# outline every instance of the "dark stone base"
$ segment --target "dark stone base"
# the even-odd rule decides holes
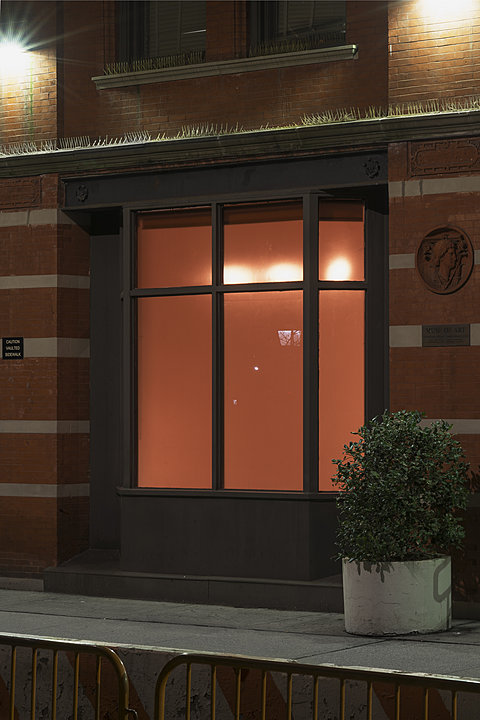
[[[170,575],[128,571],[121,569],[117,553],[109,551],[90,550],[56,568],[49,568],[44,573],[44,591],[95,596],[133,598],[137,599],[219,605],[327,612],[343,612],[342,584],[340,575],[312,581],[273,580],[269,579]]]

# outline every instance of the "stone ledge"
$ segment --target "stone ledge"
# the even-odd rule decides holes
[[[356,45],[352,44],[335,47],[323,48],[311,50],[229,60],[218,62],[210,62],[166,68],[137,71],[91,77],[97,89],[105,89],[145,84],[175,81],[194,78],[216,76],[274,69],[292,66],[296,66],[353,59],[357,58],[358,49]]]
[[[311,581],[296,581],[263,579],[174,575],[135,572],[119,569],[118,561],[104,562],[99,552],[98,567],[92,562],[91,551],[86,551],[87,563],[81,555],[59,567],[45,569],[44,577],[45,591],[49,592],[160,601],[245,607],[342,613],[343,609],[343,595],[340,575]]]
[[[311,157],[333,152],[339,153],[385,149],[389,143],[431,139],[473,136],[478,134],[480,110],[472,110],[339,122],[236,133],[210,136],[122,143],[92,147],[66,149],[0,156],[0,177],[7,178],[56,172],[78,176],[99,172],[118,172],[193,167],[197,166],[245,163],[267,159],[274,160],[292,157]]]

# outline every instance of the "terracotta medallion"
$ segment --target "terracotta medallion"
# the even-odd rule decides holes
[[[466,233],[454,227],[447,226],[434,229],[425,236],[420,245],[417,252],[417,269],[423,281],[432,292],[443,294],[453,293],[464,285],[468,279],[472,271],[474,260],[474,254],[472,244]]]

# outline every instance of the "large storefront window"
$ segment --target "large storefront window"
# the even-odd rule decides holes
[[[320,200],[313,213],[305,211],[301,200],[179,209],[139,213],[136,231],[136,394],[137,412],[136,469],[138,487],[296,492],[308,489],[332,490],[333,458],[338,457],[351,432],[365,420],[365,311],[364,210],[361,202]],[[314,468],[317,478],[305,478]],[[315,387],[315,404],[310,400]]]

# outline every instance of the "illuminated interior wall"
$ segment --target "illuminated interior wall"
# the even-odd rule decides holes
[[[265,283],[289,281],[301,281],[303,277],[303,263],[302,214],[301,205],[297,203],[286,203],[282,206],[240,206],[227,208],[225,212],[224,245],[224,280],[225,284]]]
[[[365,349],[364,345],[365,327],[365,292],[361,290],[351,290],[344,286],[341,290],[321,290],[319,294],[319,489],[326,491],[334,489],[331,479],[336,469],[331,460],[341,458],[344,444],[353,439],[351,434],[363,424],[365,417]],[[319,280],[340,282],[363,281],[365,277],[364,227],[363,208],[359,203],[324,203],[319,206]]]
[[[184,286],[207,285],[211,284],[211,215],[209,210],[195,210],[146,214],[140,217],[137,241],[137,288],[179,287]]]
[[[219,303],[217,336],[223,362],[217,392],[222,400],[223,486],[228,490],[302,491],[303,487],[303,228],[301,203],[233,206],[224,209],[222,277],[214,301]],[[138,485],[145,487],[212,488],[212,231],[209,209],[145,214],[140,217],[137,242],[137,285],[153,295],[137,299],[137,339]],[[364,305],[364,229],[362,205],[352,203],[328,204],[320,204],[319,241],[319,490],[332,490],[333,458],[340,456],[344,444],[364,421]]]
[[[145,487],[209,488],[211,484],[212,409],[212,355],[211,294],[139,298],[137,305],[137,378],[138,448],[138,485]],[[142,216],[139,223],[137,243],[137,286],[141,288],[203,285],[211,283],[211,226],[209,209],[189,212],[169,212]]]
[[[207,488],[211,485],[211,298],[207,296],[182,296],[178,297],[143,298],[138,301],[138,485],[150,487],[188,487]]]
[[[260,490],[301,490],[303,483],[303,307],[301,291],[277,290],[227,294],[224,303],[225,333],[225,399],[224,410],[225,432],[225,488]],[[224,232],[224,281],[228,284],[258,283],[265,287],[272,283],[303,280],[303,236],[302,209],[300,203],[285,203],[280,205],[234,206],[226,209]]]
[[[303,482],[303,408],[302,291],[230,294],[225,296],[225,487],[229,489],[301,490]]]
[[[354,439],[351,434],[364,423],[364,291],[320,291],[319,307],[319,490],[332,490],[331,478],[335,471],[332,459],[341,458],[344,445]]]

